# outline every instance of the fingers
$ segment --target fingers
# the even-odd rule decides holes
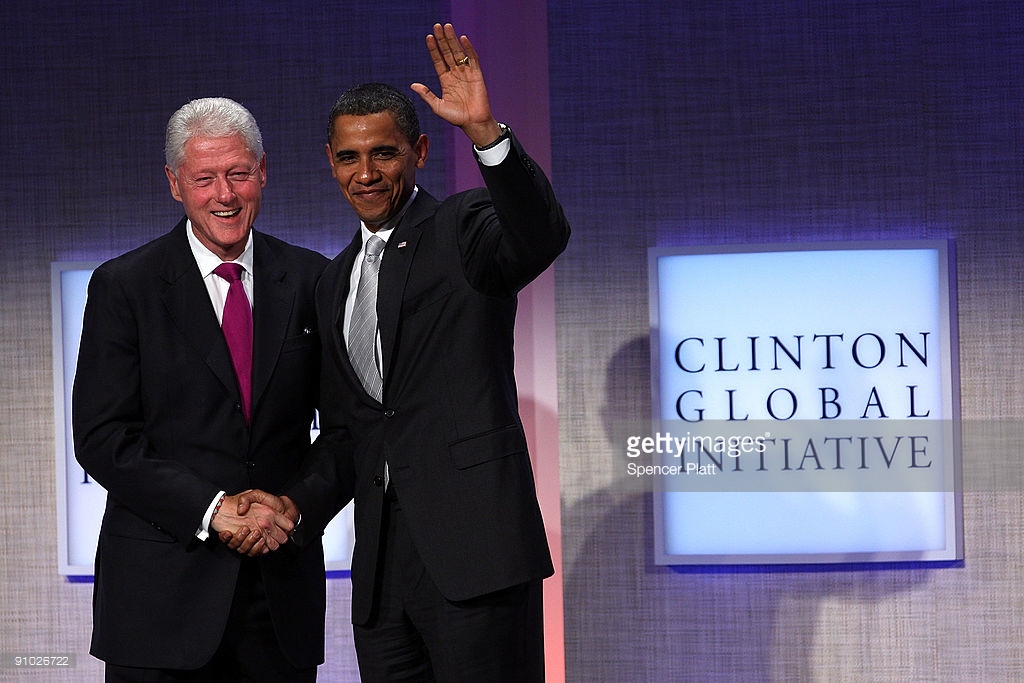
[[[464,55],[469,61],[464,65],[473,67],[478,69],[480,64],[480,59],[468,36],[462,35],[459,39],[459,43],[462,49]]]
[[[288,542],[290,534],[294,528],[294,522],[287,516],[261,504],[256,503],[251,506],[249,514],[245,519],[247,525],[251,527],[256,526],[253,530],[262,537],[270,551],[275,550],[282,545]]]
[[[440,90],[437,94],[423,83],[412,83],[411,87],[435,114],[447,122],[462,129],[474,144],[481,146],[492,141],[501,133],[491,111],[478,55],[467,35],[459,36],[452,25],[436,23],[426,39],[427,48],[439,80]]]
[[[433,32],[426,37],[427,48],[436,71],[439,76],[457,67],[479,67],[479,58],[468,37],[464,35],[458,37],[452,24],[448,23],[444,24],[436,23],[433,27]]]
[[[251,489],[236,495],[237,503],[237,512],[239,516],[244,516],[248,511],[251,504],[258,503],[270,507],[282,513],[286,511],[286,506],[282,500],[278,497],[258,489]]]
[[[437,41],[433,34],[426,37],[427,49],[436,73],[440,77],[449,70],[448,64],[442,54]]]
[[[244,516],[248,511],[249,507],[255,500],[254,491],[249,491],[241,493],[237,498],[237,515]]]
[[[259,530],[254,531],[246,526],[240,526],[234,532],[227,530],[221,531],[218,535],[221,541],[225,543],[229,549],[236,551],[240,554],[255,557],[271,550]]]
[[[294,524],[288,517],[267,508],[265,513],[254,507],[253,511],[260,514],[255,518],[262,532],[262,535],[270,550],[275,550],[281,545],[287,543],[290,533],[294,528]]]
[[[219,538],[228,548],[241,554],[253,557],[274,551],[287,543],[299,517],[298,507],[290,499],[278,497],[260,490],[250,490],[236,496],[229,496],[211,523]]]
[[[297,525],[300,519],[301,513],[297,505],[287,496],[281,496],[280,499],[284,505],[284,509],[282,512],[293,524]]]
[[[424,102],[429,105],[433,111],[434,108],[434,102],[438,101],[437,96],[426,85],[419,83],[414,83],[409,87],[419,95]]]
[[[256,557],[269,551],[268,545],[265,541],[265,537],[258,531],[250,531],[243,541],[241,545],[238,549],[239,554],[246,555],[250,557]]]
[[[455,33],[453,25],[449,23],[442,26],[440,23],[434,25],[433,30],[433,36],[439,51],[449,68],[458,65],[464,64],[463,59],[465,55]]]

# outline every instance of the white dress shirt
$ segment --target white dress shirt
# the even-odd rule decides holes
[[[208,293],[219,324],[222,323],[223,315],[227,294],[230,284],[227,280],[215,274],[214,270],[224,261],[201,243],[194,233],[190,219],[185,226],[189,244]],[[253,288],[253,240],[251,230],[246,245],[241,255],[232,262],[242,265],[243,269],[241,279],[251,307],[254,307]],[[198,539],[204,541],[209,538],[212,516],[218,502],[226,492],[220,491],[210,504],[196,533]]]

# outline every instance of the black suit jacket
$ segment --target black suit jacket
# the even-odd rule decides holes
[[[107,489],[108,497],[96,555],[92,654],[113,664],[154,668],[195,668],[207,662],[222,639],[241,560],[213,535],[204,543],[195,537],[204,515],[219,489],[232,494],[252,487],[279,492],[296,473],[309,447],[309,431],[317,401],[320,347],[313,302],[315,285],[328,259],[321,255],[254,232],[254,341],[252,421],[245,424],[229,352],[189,245],[184,220],[168,234],[98,267],[90,282],[73,397],[73,420],[76,456],[89,475]],[[323,661],[325,593],[322,545],[312,542],[300,552],[286,549],[259,559],[273,619],[283,651],[296,666],[315,666]]]
[[[362,242],[359,235],[325,270],[316,296],[324,343],[321,408],[321,434],[351,436],[356,448],[336,448],[332,457],[317,457],[312,474],[290,492],[303,512],[303,523],[319,529],[354,495],[356,543],[352,563],[354,623],[365,623],[370,615],[380,532],[385,461],[415,544],[432,579],[449,600],[468,599],[553,573],[517,400],[513,363],[513,335],[517,292],[550,265],[567,243],[569,227],[546,178],[513,137],[511,154],[497,167],[480,166],[487,188],[457,194],[440,203],[422,190],[388,240],[380,268],[377,308],[383,355],[383,404],[365,393],[348,358],[341,328],[351,269]]]

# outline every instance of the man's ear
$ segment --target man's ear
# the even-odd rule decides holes
[[[165,173],[168,179],[172,197],[179,202],[183,202],[178,185],[178,180],[170,167],[165,165]]]
[[[425,166],[425,162],[427,158],[429,146],[429,141],[426,134],[421,134],[413,146],[414,153],[416,154],[416,167],[421,169]]]

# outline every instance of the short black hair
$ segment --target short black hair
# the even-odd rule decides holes
[[[327,130],[329,145],[334,122],[340,116],[346,115],[363,116],[383,112],[391,113],[399,130],[412,146],[420,138],[420,124],[415,108],[409,97],[391,85],[380,83],[368,83],[353,87],[342,94],[336,101],[331,110]]]

